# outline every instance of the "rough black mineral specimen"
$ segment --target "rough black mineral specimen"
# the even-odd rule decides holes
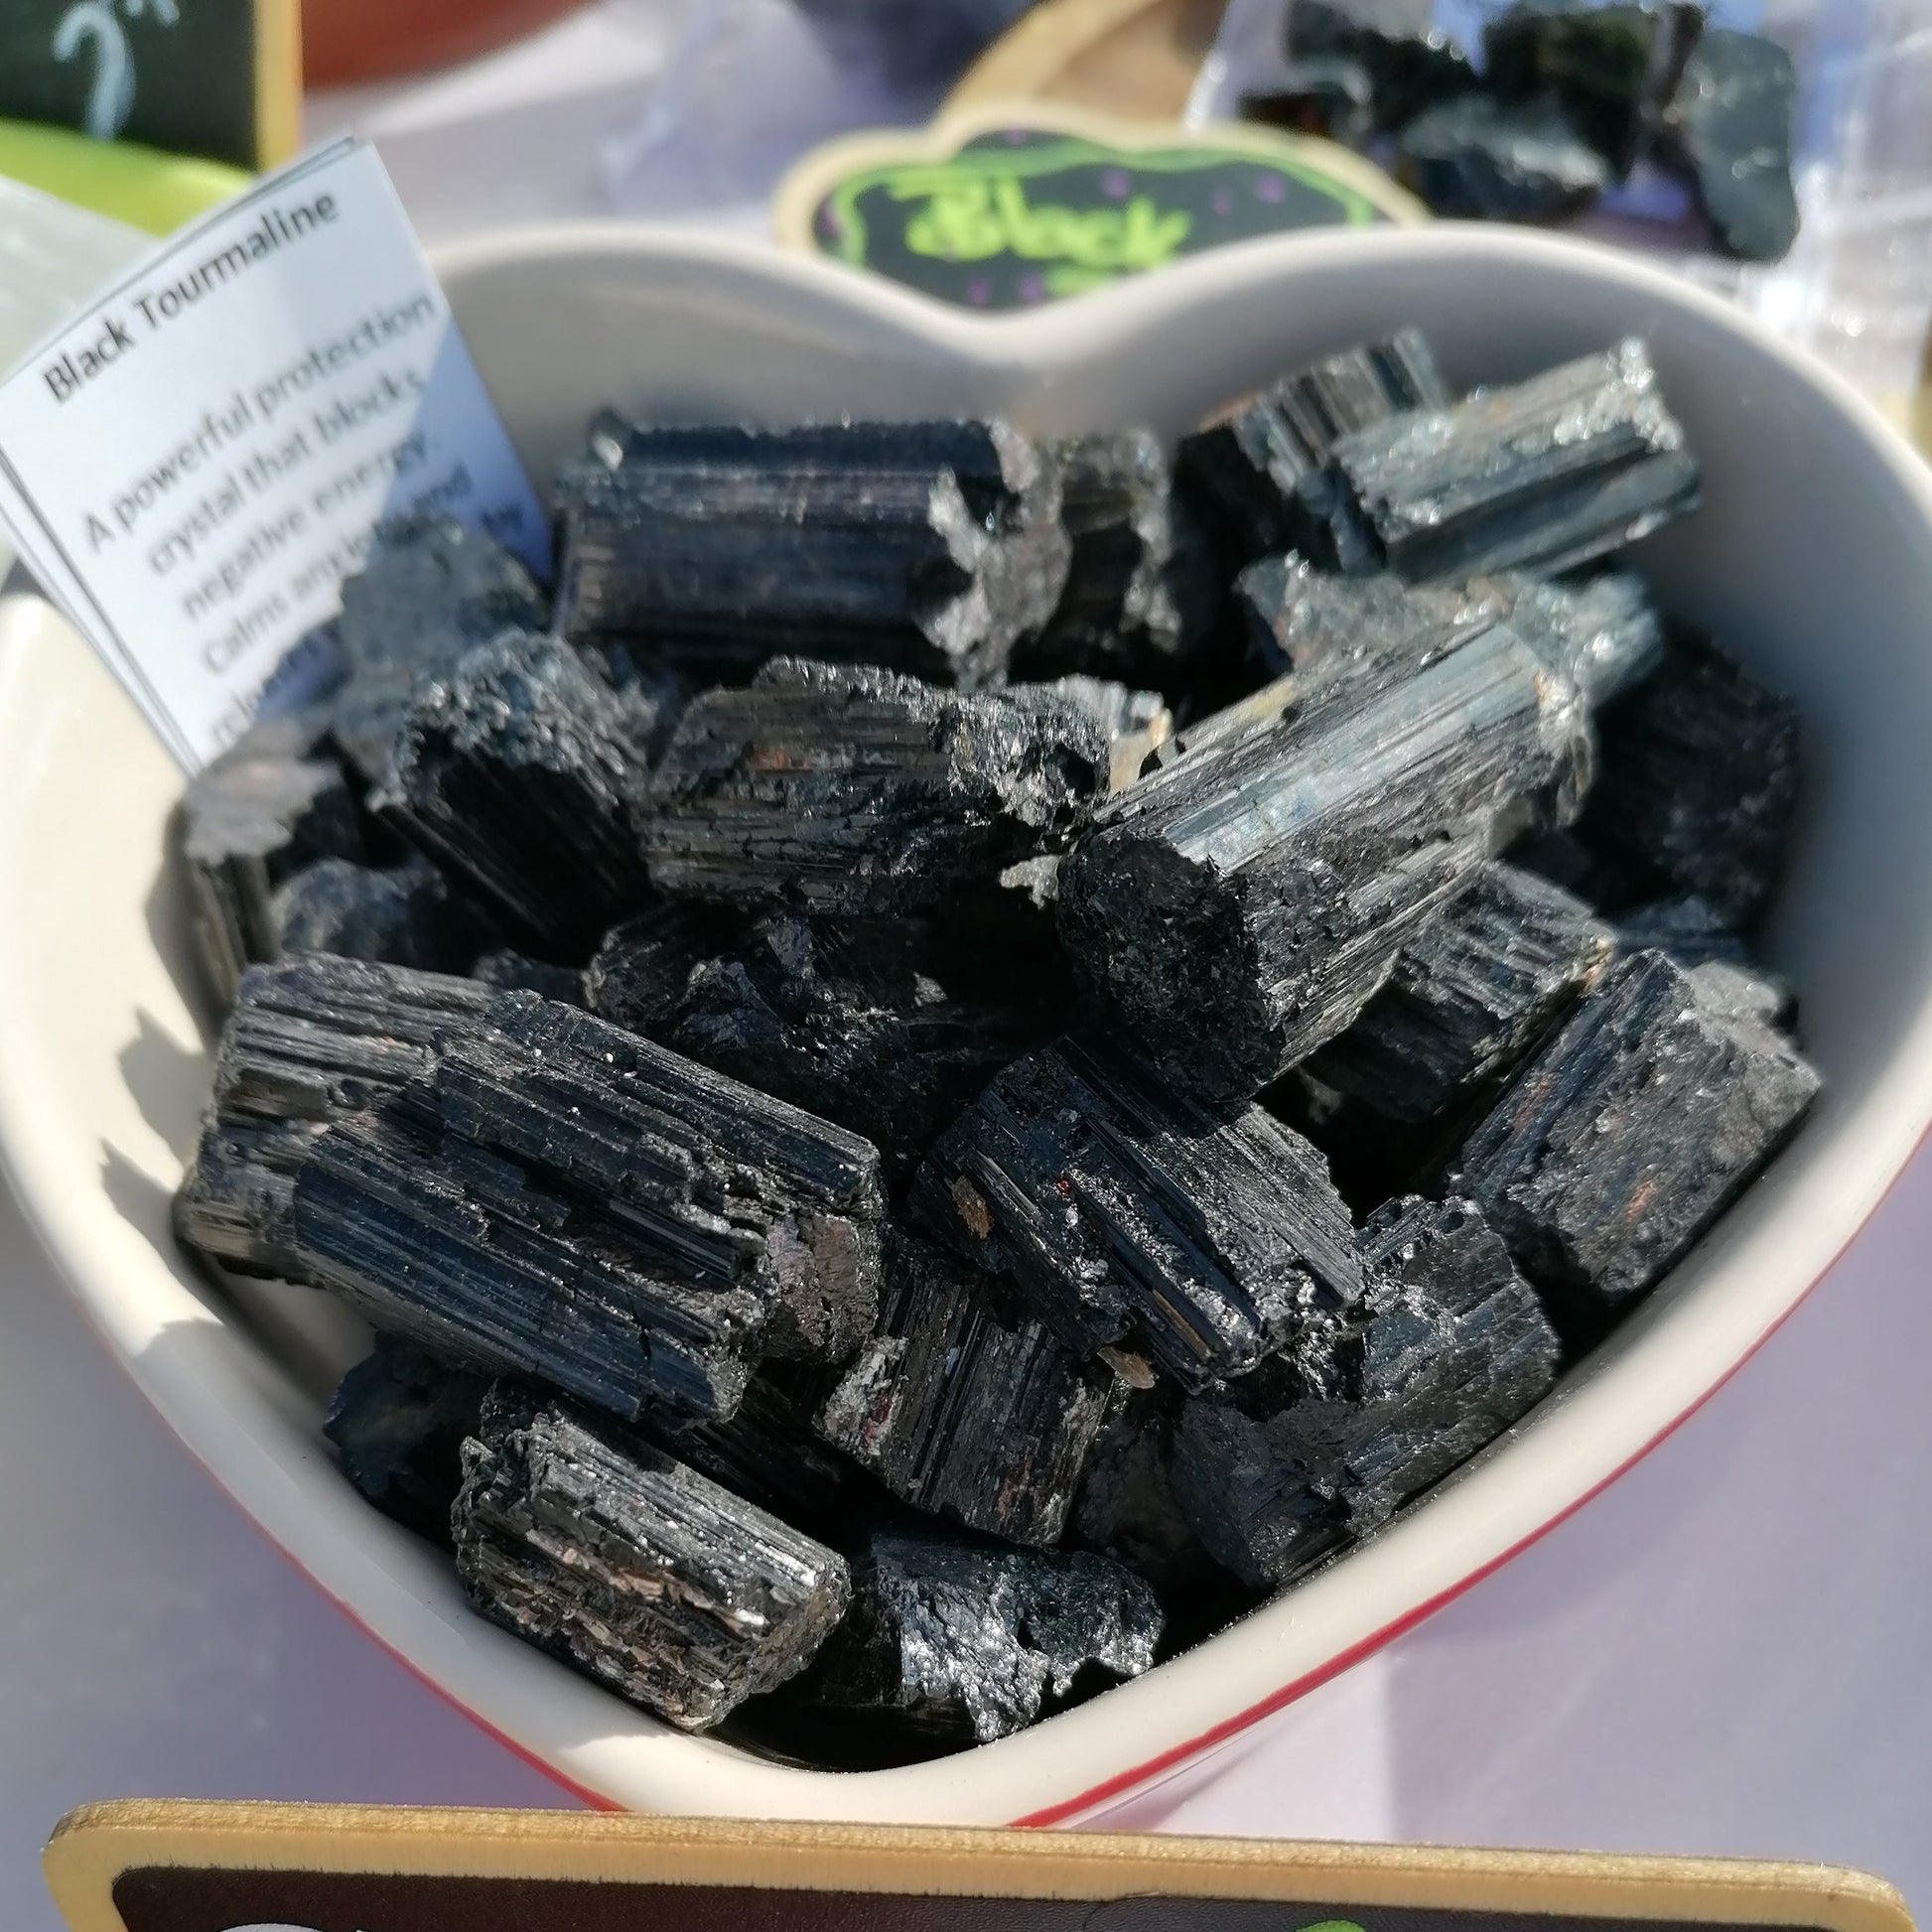
[[[290,1224],[295,1175],[328,1124],[374,1105],[429,1069],[441,1037],[480,1024],[488,992],[469,980],[315,954],[246,971],[217,1050],[209,1108],[173,1207],[176,1232],[184,1242],[237,1272],[306,1281],[307,1268],[294,1249]]]
[[[1108,789],[1118,792],[1136,780],[1149,760],[1173,738],[1173,719],[1160,691],[1134,689],[1114,681],[1072,672],[1048,683],[1008,685],[1003,695],[1010,701],[1043,706],[1052,711],[1065,704],[1087,713],[1106,735],[1110,750]]]
[[[1517,1075],[1463,1149],[1456,1186],[1478,1202],[1522,1266],[1582,1330],[1654,1285],[1796,1129],[1819,1087],[1818,1076],[1785,1039],[1656,951],[1622,960]]]
[[[1797,76],[1790,56],[1774,42],[1754,35],[1714,28],[1706,32],[1691,55],[1665,113],[1667,155],[1690,176],[1718,245],[1727,254],[1756,262],[1781,260],[1795,239],[1800,219],[1790,173]]]
[[[1506,1073],[1541,1037],[1564,1009],[1599,978],[1611,961],[1616,935],[1582,901],[1547,880],[1500,862],[1489,862],[1466,891],[1402,950],[1387,981],[1351,1028],[1317,1051],[1306,1064],[1312,1077],[1396,1120],[1421,1122],[1464,1103],[1486,1083]]]
[[[1514,630],[1544,661],[1573,679],[1592,706],[1603,705],[1649,674],[1661,660],[1665,645],[1663,627],[1641,580],[1630,572],[1608,571],[1587,579],[1545,582],[1512,577],[1482,580],[1468,592],[1480,589],[1496,596]]]
[[[1333,445],[1344,435],[1413,410],[1441,408],[1451,400],[1421,332],[1408,328],[1387,339],[1334,354],[1228,408],[1197,431],[1181,439],[1176,458],[1176,483],[1214,534],[1227,569],[1298,547],[1324,563],[1331,561],[1332,543],[1324,467]]]
[[[1411,581],[1463,578],[1506,569],[1558,574],[1636,539],[1696,506],[1700,475],[1681,426],[1666,406],[1643,345],[1634,339],[1515,384],[1485,389],[1447,409],[1422,409],[1341,436],[1332,449],[1337,553],[1351,570],[1386,568]]]
[[[491,926],[479,909],[457,895],[436,868],[416,854],[397,865],[375,869],[339,858],[321,859],[289,877],[277,891],[271,908],[280,943],[277,955],[322,952],[444,973],[466,973],[492,938]]]
[[[260,721],[188,783],[179,821],[196,946],[211,989],[224,1005],[232,1000],[245,967],[281,956],[280,923],[272,898],[278,887],[301,869],[328,858],[360,863],[366,856],[353,794],[329,740],[327,713],[311,709]]]
[[[666,892],[727,901],[858,914],[931,907],[967,885],[991,885],[1005,866],[1063,845],[1107,788],[1111,757],[1105,733],[1085,708],[1060,700],[966,696],[884,671],[783,660],[768,665],[748,688],[711,691],[692,703],[652,780],[653,815],[642,831],[653,880]]]
[[[1410,677],[1345,696],[1307,715],[1184,755],[1109,804],[1061,872],[1061,928],[1071,956],[1102,1007],[1172,1073],[1222,1099],[1249,1096],[1353,1022],[1409,938],[1465,884],[1485,855],[1490,818],[1508,804],[1572,788],[1587,757],[1587,727],[1577,687],[1551,671],[1503,625],[1492,625]]]
[[[1747,960],[1746,946],[1734,927],[1707,900],[1693,894],[1680,897],[1651,900],[1621,909],[1615,917],[1619,950],[1628,954],[1649,949],[1664,950],[1688,970],[1713,960],[1742,966]]]
[[[1469,90],[1477,83],[1469,59],[1459,44],[1433,21],[1434,0],[1297,0],[1288,17],[1288,53],[1292,59],[1345,59],[1365,69],[1372,87],[1376,125],[1385,130],[1397,128],[1437,102]]]
[[[557,483],[565,536],[559,596],[560,629],[576,642],[637,636],[653,653],[710,678],[748,674],[775,653],[879,664],[964,687],[1000,681],[1017,642],[1040,630],[1058,606],[1069,563],[1057,470],[1026,437],[1002,423],[838,424],[773,432],[727,428],[673,429],[606,426],[590,459],[565,465]]]
[[[1174,500],[1166,453],[1151,431],[1137,430],[1072,438],[1051,450],[1062,481],[1062,521],[1071,541],[1070,565],[1059,603],[1040,636],[1016,651],[1015,671],[1031,678],[1070,673],[1162,683],[1174,681],[1214,621],[1221,597],[1206,539],[1187,506]]]
[[[1554,92],[1586,138],[1621,177],[1654,132],[1664,103],[1671,97],[1704,22],[1702,7],[1676,0],[1518,0],[1484,25],[1485,84],[1505,96],[1518,100]]]
[[[1696,895],[1731,924],[1745,924],[1768,904],[1782,871],[1800,790],[1799,726],[1796,706],[1756,683],[1717,649],[1694,638],[1679,638],[1659,669],[1600,719],[1601,759],[1598,780],[1578,828],[1581,837],[1635,877],[1644,893],[1662,896]]]
[[[735,948],[745,936],[745,920],[727,909],[698,902],[666,901],[657,903],[610,930],[584,973],[586,1004],[600,1017],[647,1036],[663,1038],[674,1024],[693,969]]]
[[[1105,1367],[1069,1352],[1042,1325],[1018,1313],[979,1270],[906,1235],[892,1244],[878,1329],[818,1411],[819,1433],[875,1473],[891,1492],[916,1507],[1020,1543],[1051,1548],[1059,1542],[1087,1453],[1101,1423],[1114,1378]]]
[[[489,1396],[477,1435],[464,1449],[465,1481],[454,1511],[458,1571],[474,1602],[485,1615],[683,1729],[709,1729],[745,1700],[795,1676],[810,1660],[847,1609],[848,1567],[836,1553],[632,1436],[503,1386]]]
[[[1289,62],[1272,75],[1267,91],[1244,95],[1239,104],[1240,117],[1359,148],[1374,131],[1373,88],[1367,69],[1354,60],[1311,59]]]
[[[1164,1623],[1158,1599],[1148,1584],[1103,1557],[975,1545],[899,1531],[877,1531],[853,1567],[851,1610],[795,1693],[800,1699],[830,1710],[871,1715],[947,1740],[986,1741],[1023,1728],[1091,1672],[1123,1680],[1151,1668]]]
[[[514,935],[550,958],[582,958],[611,925],[649,897],[641,848],[646,811],[646,770],[631,747],[615,695],[566,645],[510,632],[468,653],[453,672],[426,688],[408,715],[371,803],[443,868],[462,879]]]
[[[348,675],[333,701],[335,737],[368,779],[380,777],[394,739],[427,684],[447,674],[468,650],[513,628],[541,628],[548,620],[544,600],[523,565],[500,545],[447,517],[405,517],[381,525],[363,572],[343,582],[340,635]]]
[[[447,1545],[451,1539],[451,1511],[462,1482],[462,1445],[475,1432],[489,1385],[484,1377],[446,1364],[403,1341],[378,1334],[373,1352],[345,1373],[323,1420],[323,1432],[337,1449],[344,1472],[356,1489],[376,1507],[426,1538]]]
[[[345,1121],[316,1145],[296,1181],[292,1237],[311,1275],[360,1307],[376,1324],[409,1333],[440,1351],[538,1377],[628,1420],[657,1399],[696,1415],[730,1415],[760,1352],[833,1363],[849,1358],[876,1319],[882,1204],[876,1152],[867,1142],[578,1010],[522,993],[492,999],[484,1029],[444,1042],[432,1073],[379,1112]]]
[[[1125,1564],[1171,1598],[1199,1578],[1211,1561],[1173,1494],[1170,1468],[1174,1406],[1163,1390],[1132,1391],[1119,1386],[1088,1455],[1071,1522],[1070,1540]]]
[[[510,948],[496,947],[477,957],[470,970],[473,977],[486,985],[504,991],[520,990],[536,993],[545,998],[579,1006],[586,1004],[583,972],[528,957]]]
[[[1563,104],[1552,95],[1516,103],[1474,93],[1442,103],[1405,125],[1397,140],[1398,177],[1439,215],[1468,219],[1547,220],[1575,211],[1590,203],[1610,184],[1611,170],[1597,149],[1580,136]]]
[[[888,1175],[897,1182],[907,1178],[934,1140],[1000,1069],[1040,1036],[1023,1012],[1008,1006],[951,999],[929,970],[936,948],[931,930],[918,921],[813,919],[786,913],[759,922],[735,949],[692,969],[679,992],[643,1030],[703,1063],[855,1130],[880,1149]]]
[[[1347,1543],[1373,1533],[1399,1508],[1488,1444],[1546,1393],[1555,1379],[1560,1346],[1535,1293],[1516,1272],[1504,1245],[1465,1199],[1438,1203],[1414,1198],[1391,1202],[1372,1218],[1359,1240],[1372,1285],[1318,1373],[1281,1379],[1272,1375],[1189,1399],[1174,1434],[1173,1479],[1179,1503],[1213,1556],[1250,1584],[1285,1584]]]
[[[1240,1375],[1361,1293],[1347,1217],[1318,1152],[1257,1107],[1219,1118],[1179,1092],[1065,1039],[1009,1067],[936,1147],[916,1178],[910,1199],[923,1220],[963,1253],[1010,1280],[1016,1299],[1083,1355],[1131,1339],[1182,1384]]]

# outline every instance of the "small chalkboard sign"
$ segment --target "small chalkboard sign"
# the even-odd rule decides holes
[[[1913,1932],[1901,1898],[1885,1883],[1853,1870],[1810,1864],[999,1831],[670,1820],[604,1815],[132,1802],[84,1809],[62,1822],[45,1856],[50,1885],[71,1932],[1494,1932],[1500,1914],[1513,1932],[1750,1932],[1769,1926],[1823,1932]]]
[[[10,0],[0,11],[0,117],[60,125],[102,139],[123,139],[174,153],[203,156],[255,170],[280,164],[298,144],[301,88],[297,0]]]
[[[1423,208],[1378,168],[1332,143],[1242,126],[1194,132],[1171,125],[1123,123],[1051,102],[976,108],[924,130],[890,130],[841,139],[807,156],[785,177],[773,204],[779,239],[961,307],[993,311],[1037,306],[1221,246],[1295,228],[1368,225],[1425,218]]]

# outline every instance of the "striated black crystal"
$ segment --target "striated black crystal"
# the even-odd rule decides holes
[[[1479,1203],[1522,1266],[1582,1328],[1646,1291],[1666,1272],[1795,1130],[1820,1086],[1817,1074],[1786,1039],[1654,950],[1622,960],[1515,1077],[1463,1149],[1455,1185]]]
[[[1006,1306],[996,1287],[979,1270],[903,1234],[891,1246],[879,1327],[819,1409],[816,1427],[825,1438],[875,1473],[891,1492],[916,1507],[1016,1542],[1050,1548],[1059,1542],[1083,1465],[1105,1411],[1113,1377],[1104,1367],[1068,1352],[1046,1328]]]
[[[984,1742],[1022,1728],[1070,1693],[1089,1671],[1122,1680],[1151,1668],[1164,1622],[1158,1599],[1148,1584],[1103,1557],[971,1544],[899,1531],[878,1531],[853,1564],[851,1609],[794,1695],[821,1708],[888,1719],[938,1738]]]
[[[372,868],[342,858],[321,859],[289,877],[276,892],[271,908],[280,946],[276,955],[322,952],[445,973],[466,973],[494,936],[488,921],[478,908],[460,897],[430,863],[415,854],[396,866]]]
[[[1706,32],[1691,55],[1665,112],[1665,157],[1691,179],[1718,247],[1727,254],[1754,262],[1782,260],[1796,237],[1800,219],[1792,180],[1792,148],[1797,88],[1796,72],[1790,55],[1772,41],[1756,35],[1714,28]]]
[[[746,929],[744,918],[725,908],[692,901],[659,901],[610,930],[583,975],[587,1006],[600,1017],[649,1037],[664,1038],[675,1023],[689,977],[696,967],[719,957],[743,941]]]
[[[1780,881],[1802,782],[1797,707],[1754,681],[1715,647],[1694,638],[1678,638],[1657,671],[1601,716],[1599,777],[1577,829],[1583,838],[1637,882],[1640,896],[1698,896],[1728,924],[1745,925],[1767,905]]]
[[[1580,135],[1563,103],[1550,94],[1523,101],[1504,101],[1472,93],[1439,104],[1402,127],[1396,146],[1398,177],[1437,214],[1455,218],[1541,221],[1572,213],[1591,203],[1611,182],[1611,170],[1597,149]]]
[[[693,1058],[861,1133],[879,1149],[889,1177],[903,1181],[942,1130],[972,1101],[1001,1067],[1038,1039],[1040,1030],[1017,1007],[952,999],[930,969],[938,949],[931,928],[918,921],[813,919],[784,913],[759,922],[735,949],[695,967],[645,1031]]]
[[[360,862],[366,857],[355,798],[329,739],[328,713],[312,709],[260,720],[188,783],[177,823],[187,873],[194,940],[210,988],[224,1005],[231,1001],[247,965],[280,957],[280,921],[274,905],[275,891],[291,876],[323,859]]]
[[[649,897],[641,847],[646,810],[646,771],[630,745],[616,697],[569,648],[549,639],[510,633],[469,652],[453,673],[424,689],[396,738],[384,776],[369,802],[444,869],[461,879],[515,936],[545,955],[568,958],[586,955],[610,925]]]
[[[1110,759],[1106,735],[1086,709],[1061,699],[961,695],[885,671],[783,660],[768,665],[748,688],[711,691],[693,702],[652,781],[653,815],[642,833],[653,880],[665,892],[748,904],[792,904],[806,910],[874,914],[932,906],[968,884],[990,885],[1007,865],[1064,844],[1107,788]]]
[[[1587,763],[1587,726],[1578,692],[1498,623],[1405,679],[1346,691],[1332,703],[1184,755],[1107,805],[1061,872],[1061,930],[1076,967],[1103,1008],[1171,1074],[1226,1100],[1250,1096],[1354,1021],[1409,938],[1466,883],[1486,853],[1491,817],[1511,803],[1573,792]]]
[[[370,1503],[417,1533],[446,1546],[451,1540],[451,1511],[462,1482],[462,1445],[475,1432],[489,1385],[486,1377],[447,1364],[400,1339],[378,1334],[373,1351],[345,1375],[324,1417],[323,1432],[336,1449],[345,1475]]]
[[[1017,1300],[1082,1354],[1131,1339],[1184,1385],[1246,1373],[1319,1314],[1353,1301],[1362,1289],[1347,1217],[1318,1152],[1257,1107],[1216,1117],[1187,1096],[1067,1038],[1009,1067],[935,1148],[915,1179],[910,1201],[923,1220],[961,1252],[1009,1280]]]
[[[1037,632],[1053,614],[1066,580],[1070,542],[1061,524],[1058,469],[1012,426],[997,421],[836,424],[779,431],[605,425],[590,458],[564,465],[556,485],[564,530],[558,613],[563,633],[578,643],[633,636],[701,680],[747,675],[776,653],[875,663],[967,688],[1001,680],[1017,642]]]
[[[293,1246],[289,1221],[296,1173],[328,1124],[370,1107],[429,1069],[442,1036],[480,1024],[488,993],[471,981],[326,955],[311,955],[251,968],[243,975],[217,1049],[209,1107],[173,1207],[178,1238],[235,1271],[305,1281],[307,1269]]]
[[[1515,101],[1554,93],[1582,133],[1621,177],[1654,131],[1703,27],[1703,9],[1684,0],[1519,0],[1484,24],[1485,85]]]
[[[458,1571],[475,1604],[493,1620],[687,1731],[711,1728],[743,1701],[792,1677],[809,1662],[846,1610],[850,1587],[847,1564],[831,1550],[636,1438],[501,1385],[487,1399],[477,1435],[464,1449],[465,1481],[454,1511]]]
[[[1041,633],[1015,651],[1015,673],[1032,678],[1077,673],[1127,680],[1173,681],[1213,625],[1221,597],[1206,539],[1186,505],[1175,500],[1165,451],[1151,430],[1074,437],[1051,447],[1062,484],[1061,520],[1072,543],[1067,578],[1057,606]]]
[[[1590,578],[1546,582],[1512,576],[1479,580],[1465,591],[1493,594],[1517,634],[1547,663],[1573,679],[1592,706],[1606,704],[1656,669],[1665,649],[1664,628],[1640,577],[1626,571],[1607,571]]]
[[[1422,409],[1341,436],[1332,450],[1336,550],[1350,570],[1387,568],[1412,581],[1465,577],[1498,571],[1563,572],[1643,536],[1697,505],[1700,473],[1680,425],[1665,404],[1643,344],[1630,338],[1609,350],[1576,359],[1516,384],[1484,389],[1446,409]]]
[[[1560,1346],[1534,1291],[1517,1275],[1504,1245],[1467,1200],[1433,1202],[1413,1197],[1385,1205],[1363,1229],[1359,1247],[1372,1284],[1317,1374],[1266,1378],[1189,1399],[1173,1434],[1173,1492],[1201,1539],[1219,1561],[1252,1585],[1286,1584],[1340,1548],[1379,1529],[1397,1509],[1486,1446],[1546,1393],[1555,1380]]]
[[[470,968],[471,976],[487,986],[502,991],[524,990],[573,1005],[587,1005],[582,971],[535,959],[509,948],[495,947],[480,955]]]
[[[1297,0],[1289,10],[1287,51],[1292,59],[1346,59],[1364,68],[1371,81],[1376,125],[1385,131],[1399,127],[1435,103],[1469,90],[1477,83],[1467,55],[1457,41],[1435,22],[1433,0]]]
[[[1175,467],[1177,487],[1213,533],[1227,569],[1299,546],[1324,564],[1331,560],[1332,543],[1324,467],[1334,444],[1345,435],[1415,409],[1443,407],[1451,397],[1419,331],[1407,328],[1390,338],[1341,351],[1231,405],[1178,444]]]
[[[427,684],[448,674],[468,650],[513,628],[542,629],[548,618],[544,600],[523,564],[495,541],[447,517],[408,516],[380,524],[362,572],[344,581],[339,632],[348,674],[333,700],[333,726],[338,740],[367,779],[379,779],[396,735]]]
[[[1482,867],[1473,884],[1402,949],[1387,980],[1351,1028],[1316,1051],[1305,1065],[1311,1076],[1398,1121],[1420,1122],[1464,1103],[1486,1083],[1506,1073],[1542,1036],[1562,1012],[1607,970],[1616,936],[1582,900],[1539,876],[1493,860]]]
[[[1240,117],[1356,147],[1363,145],[1374,131],[1373,88],[1368,71],[1358,61],[1332,58],[1313,58],[1288,62],[1271,75],[1267,90],[1242,96],[1239,105]]]

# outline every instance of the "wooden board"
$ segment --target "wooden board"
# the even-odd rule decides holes
[[[257,170],[277,165],[295,152],[300,136],[301,74],[297,0],[9,0],[0,9],[0,116],[74,129],[98,139],[122,139],[177,154],[195,155]]]
[[[1814,1932],[1913,1932],[1899,1895],[1875,1877],[1824,1865],[1302,1843],[650,1819],[610,1815],[134,1802],[83,1809],[61,1823],[45,1855],[50,1887],[72,1932],[230,1932],[230,1928],[300,1928],[302,1932],[1491,1932],[1493,1913],[1513,1914],[1512,1932],[1664,1932],[1674,1926],[1814,1928]]]

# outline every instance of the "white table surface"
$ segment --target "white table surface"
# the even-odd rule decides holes
[[[1814,1858],[1868,1865],[1932,1914],[1932,1153],[1920,1159],[1835,1273],[1733,1382],[1614,1488],[1418,1630],[1257,1726],[1226,1750],[1093,1821],[1122,1828]],[[0,1927],[35,1932],[56,1924],[39,1877],[38,1849],[64,1809],[88,1799],[149,1795],[556,1807],[572,1800],[429,1692],[345,1620],[194,1466],[92,1337],[0,1189]],[[622,135],[670,42],[642,5],[581,20],[453,77],[316,102],[314,131],[354,124],[374,131],[424,231],[436,238],[497,218],[603,207],[609,194],[594,142]],[[690,171],[654,192],[661,207],[689,192]],[[756,220],[743,199],[716,218]],[[822,100],[799,115],[837,120]]]

